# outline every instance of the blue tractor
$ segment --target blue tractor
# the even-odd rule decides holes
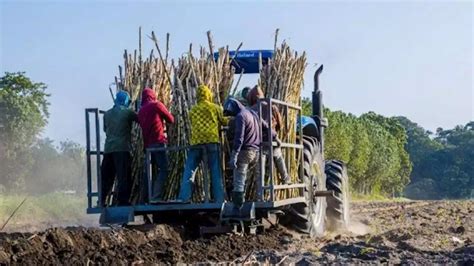
[[[101,224],[133,222],[135,216],[152,214],[154,222],[166,220],[161,218],[195,217],[194,214],[203,214],[217,217],[211,225],[201,226],[201,233],[238,232],[247,232],[254,233],[263,227],[263,220],[276,217],[277,221],[298,231],[313,236],[322,236],[327,228],[337,228],[346,227],[349,221],[349,183],[345,164],[338,160],[324,160],[324,130],[328,123],[323,113],[322,94],[319,88],[319,78],[323,70],[323,64],[314,73],[314,89],[312,93],[312,116],[303,116],[301,107],[270,98],[263,99],[258,103],[268,105],[270,108],[260,108],[259,116],[263,118],[262,109],[270,110],[273,104],[284,110],[294,110],[298,113],[297,138],[296,143],[281,143],[282,149],[295,149],[299,155],[298,164],[299,182],[292,184],[275,184],[272,159],[266,165],[261,164],[257,167],[266,168],[267,176],[256,176],[256,198],[252,201],[247,201],[236,216],[232,202],[220,203],[211,202],[209,192],[205,190],[204,201],[179,204],[170,202],[161,204],[142,203],[130,206],[103,207],[93,203],[95,198],[99,203],[102,196],[99,188],[94,191],[93,187],[100,187],[101,179],[98,167],[93,171],[92,162],[93,158],[99,166],[101,160],[100,117],[103,112],[96,108],[86,108],[86,148],[88,195],[88,205],[87,212],[101,214],[100,220]],[[251,74],[259,72],[259,57],[264,65],[273,55],[273,50],[251,50],[247,51],[230,52],[237,73]],[[151,152],[162,150],[169,152],[183,151],[190,147],[167,147],[150,149],[146,151],[145,181],[148,185],[148,193],[151,194]],[[299,191],[283,199],[276,196],[278,191],[291,189]],[[268,149],[267,154],[271,159],[275,142],[262,143],[261,150]],[[92,150],[91,121],[95,128],[95,150]],[[205,168],[205,187],[208,187],[209,176]],[[218,57],[217,52],[214,57]]]

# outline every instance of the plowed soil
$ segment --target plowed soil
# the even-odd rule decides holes
[[[109,229],[76,227],[66,228],[54,228],[34,233],[0,233],[0,264],[24,265],[53,264],[82,265],[96,264],[131,265],[144,264],[209,263],[227,262],[252,264],[263,263],[276,264],[276,263],[301,265],[334,263],[338,264],[357,263],[402,263],[440,264],[451,263],[470,265],[474,264],[474,201],[411,201],[409,202],[387,202],[353,203],[352,208],[353,221],[348,231],[330,232],[323,238],[314,240],[281,227],[271,229],[260,235],[222,235],[205,238],[197,238],[188,233],[183,227],[164,225],[144,225],[125,228]]]

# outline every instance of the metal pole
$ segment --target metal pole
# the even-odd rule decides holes
[[[208,203],[209,201],[209,181],[210,176],[208,164],[208,157],[207,150],[204,145],[203,147],[202,145],[204,162],[202,165],[203,165],[204,183],[204,197],[205,203]]]
[[[92,186],[91,177],[92,173],[91,168],[91,156],[90,151],[91,153],[90,140],[90,129],[89,112],[87,108],[85,111],[86,132],[86,152],[87,182],[87,200],[88,208],[92,208]]]
[[[257,176],[257,198],[259,201],[263,201],[263,193],[264,195],[263,186],[263,182],[260,181],[264,178],[265,173],[264,170],[265,170],[265,166],[263,160],[263,155],[264,145],[263,140],[262,119],[262,102],[260,99],[258,102],[258,107],[259,127],[259,131],[260,135],[262,138],[262,142],[259,149],[259,160],[260,176]]]
[[[150,202],[152,194],[152,180],[151,171],[152,173],[151,164],[151,153],[147,148],[146,153],[146,157],[145,159],[146,163],[145,168],[147,183],[148,193],[147,197],[149,203]]]
[[[268,109],[267,111],[269,112],[267,117],[269,118],[268,125],[267,133],[269,144],[269,152],[268,156],[267,161],[269,161],[269,176],[271,189],[270,192],[270,201],[274,201],[274,193],[273,166],[273,150],[272,129],[272,101],[271,97],[268,101]],[[264,177],[262,175],[262,182]]]
[[[300,143],[303,144],[303,140],[302,121],[302,109],[298,110],[298,111],[299,129]],[[302,166],[303,166],[304,162],[303,156],[303,152],[304,148],[300,148],[299,151],[299,158],[300,162],[299,165]],[[303,167],[299,167],[299,175],[300,179],[304,176],[304,172]],[[300,189],[300,196],[303,196],[304,194],[304,188],[302,189]],[[300,100],[300,105],[301,103],[301,98]]]
[[[290,159],[291,159],[289,155],[290,155],[289,149],[286,149],[285,156],[286,157],[284,157],[287,169],[287,173],[289,176],[291,172],[291,168]],[[288,105],[284,105],[286,114],[285,117],[285,132],[290,132],[289,125],[289,120],[288,122],[289,114],[289,110]],[[290,135],[288,133],[287,136],[287,140],[289,140],[288,136]],[[286,140],[283,142],[287,142]],[[295,144],[297,143],[293,143],[291,144]],[[280,149],[282,149],[281,147]]]
[[[101,166],[100,141],[100,126],[99,115],[99,111],[98,109],[94,109],[95,115],[96,145],[96,161],[97,165],[96,167],[97,173],[97,177],[98,183],[97,181],[98,190],[98,194],[99,202],[103,202],[101,198],[107,195],[102,195],[102,184],[100,166]]]

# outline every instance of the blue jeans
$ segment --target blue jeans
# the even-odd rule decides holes
[[[260,177],[260,168],[258,164],[259,160],[259,150],[241,150],[238,156],[237,163],[237,167],[233,169],[233,192],[245,192],[246,183],[248,171],[250,167],[256,167],[257,182]]]
[[[166,151],[151,152],[151,159],[152,163],[158,170],[158,176],[154,173],[152,176],[152,194],[150,200],[161,200],[163,195],[162,196],[163,191],[162,191],[168,176],[168,160],[167,156]],[[153,144],[148,148],[162,148],[166,145],[161,143],[159,144]]]
[[[204,152],[207,156],[207,163],[211,178],[211,185],[214,202],[224,202],[224,192],[222,180],[219,151],[219,144],[213,143],[211,144],[205,144],[195,145],[190,148],[186,162],[178,198],[184,201],[190,201],[192,194],[192,188],[197,170],[197,168],[204,158]]]

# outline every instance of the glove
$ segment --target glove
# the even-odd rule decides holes
[[[275,141],[277,145],[277,147],[281,147],[282,142],[281,141],[278,137],[275,137]]]
[[[237,166],[238,153],[234,151],[233,151],[230,157],[229,162],[229,166],[231,169],[235,169]]]

